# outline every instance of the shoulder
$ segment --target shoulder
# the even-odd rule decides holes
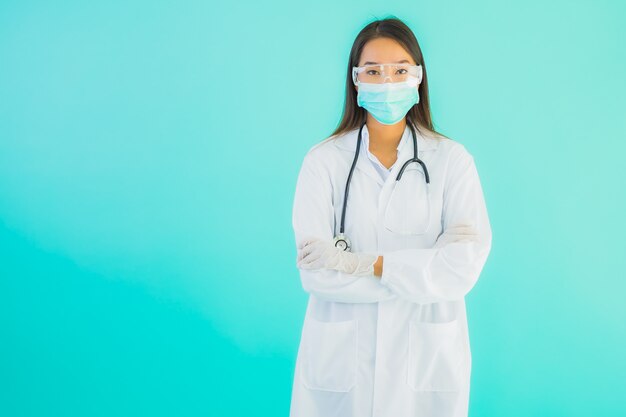
[[[428,142],[433,144],[436,149],[443,154],[453,158],[464,157],[470,157],[472,156],[464,144],[455,139],[432,131],[428,131],[422,135]]]
[[[446,161],[448,168],[452,167],[465,166],[473,162],[473,156],[465,145],[456,139],[433,132],[428,132],[425,136],[428,141],[432,141],[437,143],[436,147],[438,152],[442,156],[441,160]]]
[[[456,140],[445,138],[443,144],[445,150],[444,165],[444,178],[446,188],[454,189],[458,189],[457,187],[478,176],[474,157],[466,145]]]
[[[475,170],[475,166],[474,157],[466,145],[455,138],[451,138],[434,132],[429,132],[425,135],[427,140],[436,142],[437,156],[435,159],[441,166],[443,178],[445,178],[445,183],[449,186],[457,182],[462,178],[471,173]]]
[[[346,157],[344,148],[346,144],[342,142],[345,141],[352,132],[348,132],[327,137],[311,146],[304,156],[303,165],[311,166],[315,169],[328,168],[344,161],[345,157]],[[354,151],[352,151],[353,156]]]

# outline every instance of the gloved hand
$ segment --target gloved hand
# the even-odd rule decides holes
[[[468,241],[474,241],[478,239],[479,235],[474,225],[456,224],[455,225],[449,226],[437,239],[433,247],[437,248],[445,246],[450,243]]]
[[[354,253],[337,248],[332,241],[321,240],[317,238],[306,238],[298,244],[298,248],[297,267],[303,269],[320,269],[324,268],[337,270],[345,273],[359,276],[364,275],[373,275],[374,271],[374,264],[379,257],[376,255],[361,253]]]

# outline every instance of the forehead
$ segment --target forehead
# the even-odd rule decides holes
[[[367,42],[362,50],[358,65],[366,65],[366,63],[398,63],[402,61],[406,61],[410,64],[415,64],[415,62],[409,53],[395,40],[388,38],[376,38]]]

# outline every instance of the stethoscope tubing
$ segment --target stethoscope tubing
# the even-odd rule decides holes
[[[359,155],[362,138],[362,131],[366,123],[364,121],[359,130],[355,154],[347,179],[344,194],[343,206],[342,211],[339,236],[344,236],[345,217],[350,184],[351,180]],[[412,123],[407,121],[412,134],[414,153],[413,157],[405,162],[399,171],[398,175],[396,177],[396,181],[400,180],[406,167],[412,162],[416,162],[420,164],[424,172],[426,183],[429,184],[430,180],[427,168],[424,162],[418,158],[418,148],[415,129]]]

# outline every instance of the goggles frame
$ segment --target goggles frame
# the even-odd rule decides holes
[[[382,71],[383,67],[400,66],[407,67],[411,70],[408,74],[408,76],[412,76],[417,78],[417,83],[421,84],[423,76],[423,69],[421,64],[413,65],[408,64],[388,63],[384,63],[380,64],[372,64],[361,66],[356,66],[352,67],[352,80],[355,86],[362,81],[358,81],[358,75],[363,72],[369,69],[377,68],[386,74],[386,72]],[[385,75],[383,79],[383,83],[386,78],[390,78],[390,75]]]

